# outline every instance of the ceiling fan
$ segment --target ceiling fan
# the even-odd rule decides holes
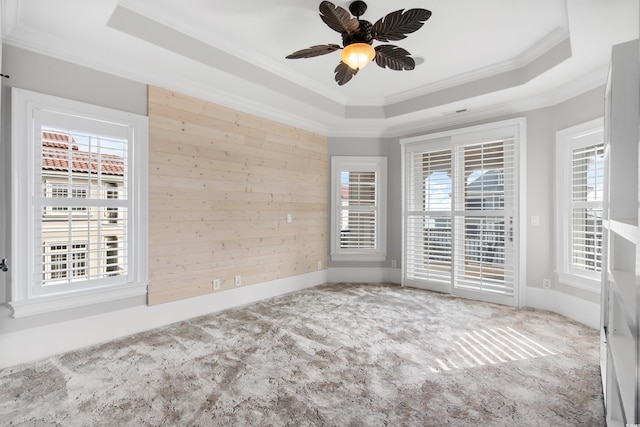
[[[361,20],[360,16],[367,10],[367,3],[358,0],[351,3],[348,8],[354,18],[344,9],[328,1],[322,1],[319,6],[320,17],[329,27],[342,35],[343,47],[336,44],[315,45],[295,52],[285,57],[289,59],[310,58],[330,53],[342,49],[341,56],[341,61],[335,69],[335,79],[338,85],[343,85],[351,80],[357,73],[361,69],[373,60],[382,68],[388,67],[393,70],[414,70],[415,62],[410,53],[404,49],[395,45],[387,44],[372,47],[373,39],[384,42],[401,40],[421,28],[425,21],[431,17],[431,11],[424,9],[397,10],[388,14],[372,25],[369,21]]]

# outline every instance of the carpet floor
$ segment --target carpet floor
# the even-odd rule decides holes
[[[553,313],[530,309],[519,309],[447,296],[422,290],[382,284],[329,284],[163,327],[110,342],[0,371],[0,425],[119,426],[581,426],[603,426],[605,422],[599,364],[597,331]]]

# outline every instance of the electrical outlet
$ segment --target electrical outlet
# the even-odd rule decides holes
[[[322,269],[322,261],[318,260],[320,261],[317,261],[317,269],[320,270]]]
[[[543,279],[543,289],[550,289],[551,287],[551,280],[549,279]]]
[[[242,276],[238,275],[234,277],[234,280],[235,286],[241,286],[241,277]]]
[[[215,291],[220,289],[220,279],[217,278],[213,280],[213,290]]]
[[[397,268],[397,262],[396,260],[392,260],[391,263],[391,267],[393,268]]]
[[[290,213],[288,213],[286,217],[287,223],[291,223],[292,221],[292,214]]]

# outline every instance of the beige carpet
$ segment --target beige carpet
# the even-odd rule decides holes
[[[554,314],[530,309],[521,310],[390,285],[359,285],[336,284],[322,286],[236,309],[213,314],[30,364],[0,371],[0,425],[129,426],[492,426],[604,426],[601,382],[598,369],[598,332]]]

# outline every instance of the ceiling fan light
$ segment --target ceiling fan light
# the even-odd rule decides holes
[[[341,61],[343,62],[352,69],[357,71],[363,68],[373,60],[376,53],[374,48],[370,45],[366,43],[353,43],[343,48],[341,55]]]

